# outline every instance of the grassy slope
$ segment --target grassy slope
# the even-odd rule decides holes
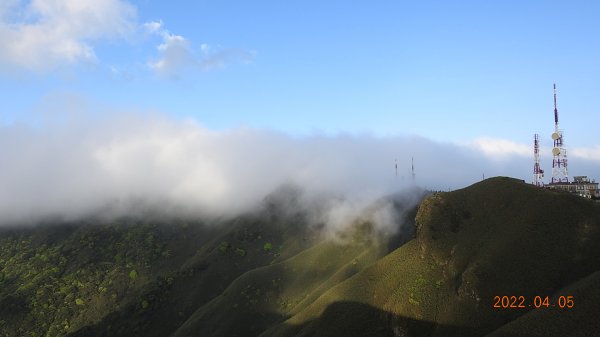
[[[342,326],[350,321],[361,321],[364,317],[353,317],[344,312],[345,320],[332,322],[321,318],[330,307],[341,301],[353,303],[360,303],[379,309],[383,312],[389,312],[389,307],[410,312],[414,318],[425,320],[434,318],[429,316],[433,311],[425,311],[421,309],[431,302],[437,301],[429,295],[445,285],[436,282],[441,279],[441,269],[429,260],[420,258],[418,248],[415,241],[411,241],[380,260],[360,273],[337,285],[326,292],[313,303],[281,325],[272,328],[260,336],[298,336],[322,335],[338,336],[337,331],[344,331]],[[331,315],[333,319],[337,315]],[[386,331],[382,328],[377,330]]]
[[[236,280],[218,297],[206,305],[199,308],[173,336],[247,336],[257,335],[271,325],[303,307],[308,299],[317,297],[330,286],[338,283],[357,272],[384,254],[379,245],[369,242],[358,242],[347,244],[340,244],[332,242],[323,242],[287,260],[247,272]]]
[[[419,222],[418,237],[422,252],[443,266],[447,278],[456,290],[454,299],[458,301],[468,301],[472,303],[467,310],[455,310],[453,305],[440,313],[440,320],[457,324],[468,323],[468,317],[478,319],[471,326],[477,327],[479,332],[494,328],[524,313],[516,310],[497,310],[492,308],[491,304],[495,295],[522,295],[530,299],[537,295],[549,295],[580,278],[600,269],[600,246],[594,244],[600,237],[600,205],[575,196],[539,189],[512,179],[504,178],[495,178],[452,193],[430,198],[421,208],[417,221]]]
[[[492,309],[493,297],[497,295],[523,295],[530,299],[537,295],[552,295],[565,286],[600,269],[600,246],[593,243],[600,239],[600,211],[598,205],[577,197],[538,189],[515,180],[506,178],[493,178],[456,192],[433,195],[423,202],[417,215],[417,238],[358,274],[328,291],[311,305],[285,322],[265,332],[262,336],[297,336],[312,335],[337,336],[341,326],[334,320],[329,321],[324,313],[338,302],[360,303],[393,315],[394,319],[377,330],[383,337],[395,329],[416,336],[481,336],[524,314],[526,309]],[[589,317],[594,314],[577,308],[575,314]],[[345,318],[346,322],[362,319],[350,315]],[[432,324],[415,324],[415,322],[429,322]]]

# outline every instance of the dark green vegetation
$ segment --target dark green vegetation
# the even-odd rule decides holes
[[[539,189],[510,178],[493,178],[455,192],[430,194],[414,211],[405,212],[404,227],[395,237],[375,231],[369,222],[359,221],[339,240],[326,240],[319,226],[307,226],[308,216],[295,201],[295,191],[283,191],[266,200],[262,210],[233,219],[206,223],[182,220],[145,220],[123,219],[108,224],[94,223],[55,224],[26,229],[4,229],[0,235],[0,336],[251,336],[272,337],[299,336],[595,336],[600,327],[600,205],[571,195]],[[524,296],[531,305],[535,296],[549,296],[554,303],[560,295],[574,296],[575,307],[570,309],[549,308],[493,309],[495,295]],[[399,213],[403,208],[401,200],[396,202]]]

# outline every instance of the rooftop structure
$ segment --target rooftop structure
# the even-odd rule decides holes
[[[596,199],[600,197],[600,192],[598,188],[599,183],[594,180],[590,180],[587,176],[575,176],[573,182],[556,183],[552,183],[546,186],[549,188],[561,190],[576,194],[583,197]]]

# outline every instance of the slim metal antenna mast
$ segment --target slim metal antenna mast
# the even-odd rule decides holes
[[[558,117],[557,102],[556,85],[554,82],[553,87],[554,105],[554,111],[555,127],[555,131],[557,132],[559,131],[558,126]]]
[[[544,171],[541,168],[540,163],[539,140],[539,136],[538,134],[534,134],[534,158],[533,181],[533,185],[540,187],[544,187],[543,179],[544,175]]]
[[[554,109],[555,131],[552,135],[554,146],[552,150],[553,157],[552,170],[552,176],[551,183],[568,183],[569,181],[567,167],[568,165],[566,148],[564,146],[564,138],[563,131],[559,129],[556,88],[556,84],[553,85],[554,97]]]

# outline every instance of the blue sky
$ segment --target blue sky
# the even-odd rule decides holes
[[[69,39],[89,47],[96,60],[91,61],[85,57],[57,56],[40,69],[0,53],[3,72],[0,89],[3,94],[2,120],[6,123],[16,120],[27,121],[29,112],[38,108],[45,96],[69,93],[112,107],[161,112],[183,118],[192,117],[209,128],[222,129],[243,125],[300,134],[315,132],[367,132],[380,135],[415,134],[440,140],[465,141],[479,137],[500,137],[528,144],[534,131],[546,136],[552,129],[552,82],[558,84],[561,119],[569,145],[592,146],[598,144],[594,126],[600,124],[597,80],[600,76],[600,5],[593,1],[508,1],[504,2],[388,1],[349,3],[345,1],[257,1],[141,1],[107,0],[106,5],[129,13],[121,18],[128,26],[115,33],[113,24],[99,28],[91,34],[72,32],[56,39]],[[162,32],[185,39],[189,59],[172,60],[173,68],[163,74],[149,66],[162,57],[157,47],[163,42]],[[36,2],[12,0],[13,5],[4,10],[4,29],[43,22],[47,17],[31,11]],[[160,21],[162,33],[149,33],[144,24]],[[211,57],[217,64],[205,66],[198,64]],[[72,20],[68,15],[56,14],[56,20]],[[39,46],[38,51],[43,59],[45,46]],[[51,0],[58,6],[70,1]]]
[[[504,175],[531,181],[533,163],[532,138],[535,131],[542,136],[542,166],[549,181],[553,124],[552,83],[558,86],[560,119],[569,153],[569,174],[600,178],[600,143],[598,136],[600,97],[600,3],[593,1],[506,1],[500,2],[450,1],[293,1],[3,0],[0,4],[0,208],[0,223],[58,214],[76,216],[114,205],[136,204],[140,197],[154,204],[222,211],[249,208],[282,183],[295,182],[317,194],[324,190],[365,200],[395,191],[409,183],[410,163],[414,156],[418,185],[433,189],[459,188],[489,176]]]

